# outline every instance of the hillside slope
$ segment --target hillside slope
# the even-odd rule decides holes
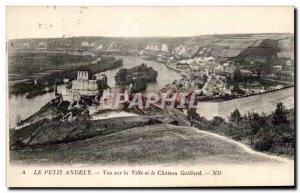
[[[54,146],[10,151],[10,158],[13,163],[44,164],[106,164],[112,165],[117,164],[162,164],[187,163],[191,164],[195,163],[199,164],[249,164],[279,162],[280,160],[264,154],[254,152],[241,144],[224,137],[195,129],[191,127],[176,126],[168,124],[156,124],[146,126],[133,128],[103,136],[97,136],[83,140],[80,140],[70,143],[59,144]]]

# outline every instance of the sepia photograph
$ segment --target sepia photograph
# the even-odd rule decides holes
[[[294,7],[283,6],[271,7],[191,7],[115,7],[93,6],[6,6],[7,103],[7,187],[14,187],[278,187],[295,187],[295,181],[295,82],[296,78],[295,61]]]

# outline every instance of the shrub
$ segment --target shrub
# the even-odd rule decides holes
[[[276,107],[276,109],[274,113],[273,112],[272,122],[274,125],[278,125],[287,124],[288,122],[287,118],[288,112],[283,104],[284,103],[278,103]]]
[[[240,113],[238,109],[235,109],[231,114],[230,119],[228,119],[232,122],[239,123],[241,121],[241,117],[242,118]]]
[[[273,142],[272,138],[263,138],[259,140],[254,143],[254,148],[259,151],[268,151],[272,146]]]

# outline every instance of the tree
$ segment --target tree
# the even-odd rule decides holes
[[[240,113],[238,109],[236,109],[231,113],[230,120],[231,122],[238,123],[240,122],[242,118]]]
[[[261,78],[261,75],[266,74],[267,74],[271,73],[273,69],[273,65],[272,65],[273,63],[268,59],[266,59],[266,62],[256,61],[252,61],[249,66],[250,66],[250,67],[256,74],[258,78]],[[269,58],[269,56],[264,56],[265,58]]]
[[[276,109],[273,114],[272,119],[272,123],[275,125],[279,125],[288,124],[289,122],[287,118],[288,112],[285,107],[283,103],[281,102],[277,104]]]
[[[233,79],[234,82],[241,82],[242,80],[242,74],[239,68],[238,68],[234,70]]]
[[[147,83],[145,79],[142,78],[138,80],[133,83],[133,86],[131,91],[134,93],[144,91],[147,89]]]
[[[245,93],[241,88],[240,90],[239,83],[237,82],[233,82],[233,87],[232,92],[234,93],[241,94],[245,94]]]
[[[247,126],[249,133],[250,143],[253,144],[253,140],[255,136],[259,131],[262,126],[261,120],[261,116],[257,113],[253,112],[254,113],[249,112],[247,116]]]
[[[225,124],[226,122],[224,118],[218,116],[214,116],[212,120],[211,119],[211,124],[215,126],[220,126]]]
[[[97,80],[96,82],[97,84],[98,90],[104,90],[108,88],[107,82],[103,80]]]
[[[127,69],[123,68],[121,69],[116,73],[115,78],[117,84],[126,84],[127,82],[127,77],[128,73]]]

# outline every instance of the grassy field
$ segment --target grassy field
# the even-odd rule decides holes
[[[221,164],[250,164],[274,162],[278,162],[277,160],[267,157],[251,153],[247,151],[240,145],[224,138],[215,136],[191,127],[176,126],[168,124],[155,124],[142,127],[138,127],[102,136],[97,136],[83,140],[79,140],[71,143],[66,143],[48,147],[10,151],[10,158],[12,163],[41,164],[105,164],[109,165],[120,164],[170,164],[174,163]]]

